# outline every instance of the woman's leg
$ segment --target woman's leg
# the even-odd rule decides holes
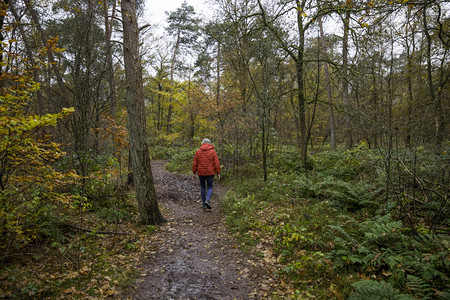
[[[206,177],[207,187],[206,198],[206,202],[210,203],[211,198],[213,191],[213,187],[214,175],[210,175],[212,176],[204,176]]]
[[[206,201],[206,177],[208,176],[199,176],[201,191],[202,204],[204,204]]]

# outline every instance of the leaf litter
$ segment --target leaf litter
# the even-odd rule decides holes
[[[254,252],[264,253],[264,257],[243,252],[237,239],[232,236],[225,224],[225,217],[220,211],[219,199],[224,196],[226,190],[215,181],[212,210],[205,210],[201,208],[199,184],[189,176],[167,172],[164,168],[165,162],[157,161],[152,163],[153,173],[159,204],[168,223],[160,227],[152,226],[145,227],[136,225],[137,215],[132,222],[121,223],[115,230],[130,233],[126,235],[102,235],[91,232],[74,235],[69,245],[87,246],[88,251],[83,253],[73,248],[70,253],[80,253],[75,257],[70,257],[69,252],[61,247],[58,251],[49,252],[39,258],[25,257],[20,264],[0,270],[0,298],[8,298],[20,295],[32,298],[47,299],[63,298],[68,299],[286,299],[285,294],[292,294],[289,287],[284,285],[276,274],[280,266],[271,253],[271,249],[273,242],[272,238],[262,237]],[[104,224],[92,214],[84,214],[82,222],[86,228],[94,228],[101,223],[101,229]]]
[[[169,173],[164,169],[165,161],[157,161],[152,163],[152,169],[156,191],[160,207],[168,222],[160,227],[151,240],[144,242],[145,254],[140,264],[140,277],[132,288],[129,299],[280,299],[275,290],[279,284],[278,280],[274,279],[273,267],[268,266],[268,260],[242,251],[238,245],[238,241],[229,233],[229,229],[225,225],[225,217],[220,211],[219,199],[225,194],[226,190],[215,181],[214,190],[212,201],[213,210],[206,210],[201,207],[199,184],[189,176],[180,174]]]

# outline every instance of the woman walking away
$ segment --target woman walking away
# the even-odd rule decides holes
[[[210,202],[213,190],[214,175],[217,174],[217,178],[220,179],[220,166],[219,159],[215,150],[209,139],[205,138],[202,142],[201,146],[196,152],[193,163],[192,170],[194,175],[192,176],[198,175],[200,181],[202,204],[203,208],[212,209]]]

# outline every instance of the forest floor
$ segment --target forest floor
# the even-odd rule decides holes
[[[220,209],[220,198],[224,196],[226,190],[216,180],[214,184],[214,193],[211,202],[213,209],[209,210],[202,208],[198,181],[187,175],[170,173],[164,169],[165,161],[156,161],[151,164],[156,191],[162,213],[168,222],[159,227],[154,237],[145,243],[146,255],[140,265],[140,275],[131,292],[131,298],[136,299],[264,299],[270,298],[276,285],[271,269],[262,258],[241,251],[239,243],[230,233],[225,224],[225,218]]]

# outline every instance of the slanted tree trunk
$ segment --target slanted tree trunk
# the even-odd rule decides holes
[[[126,98],[128,117],[128,127],[130,143],[130,154],[137,202],[140,215],[141,223],[146,224],[159,224],[166,221],[161,214],[158,206],[155,192],[148,147],[146,140],[146,127],[143,91],[142,74],[139,52],[139,34],[136,16],[136,0],[121,0],[121,9],[123,28],[123,41],[124,61],[126,80]]]

